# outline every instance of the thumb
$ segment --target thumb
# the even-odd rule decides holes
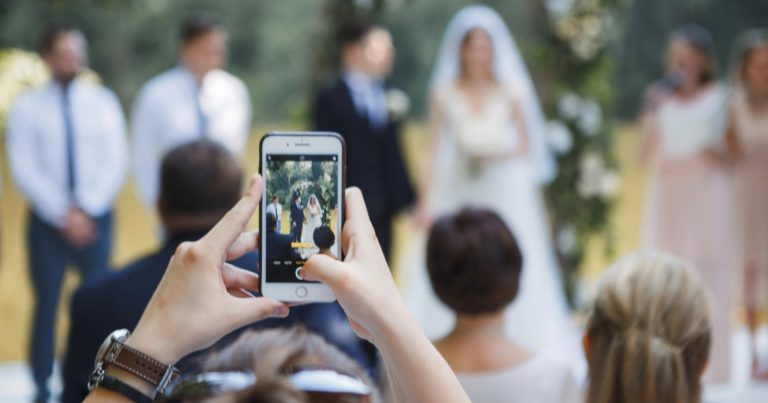
[[[311,256],[302,269],[301,274],[304,279],[312,281],[319,281],[333,288],[338,283],[344,272],[343,263],[338,260],[322,254],[318,254]]]
[[[236,328],[265,319],[275,317],[286,317],[289,313],[289,307],[285,304],[266,297],[254,297],[250,298],[232,298],[232,302],[234,306],[230,309],[234,317]]]

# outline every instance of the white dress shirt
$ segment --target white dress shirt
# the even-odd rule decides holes
[[[143,201],[149,206],[153,206],[158,196],[160,168],[164,154],[178,145],[204,137],[220,143],[237,156],[243,156],[250,127],[251,108],[247,89],[241,80],[222,70],[215,70],[208,73],[199,87],[191,72],[182,66],[178,66],[153,78],[143,86],[133,107],[131,119],[133,169],[139,193]]]
[[[271,202],[267,207],[266,210],[267,213],[271,213],[276,216],[277,227],[277,231],[280,232],[281,228],[282,209],[282,205],[278,203]]]
[[[344,75],[343,78],[351,92],[352,98],[359,115],[368,118],[370,124],[375,127],[381,127],[386,124],[388,116],[387,103],[383,80],[374,78],[354,70],[347,70]]]
[[[127,167],[127,145],[125,135],[125,120],[119,103],[113,92],[100,85],[78,79],[70,84],[69,94],[73,137],[75,189],[70,191],[68,179],[68,156],[63,104],[63,90],[60,84],[53,81],[46,85],[23,93],[16,100],[9,114],[7,137],[7,149],[12,177],[34,212],[42,219],[52,225],[62,227],[69,207],[77,206],[91,216],[99,216],[109,210],[122,185]]]

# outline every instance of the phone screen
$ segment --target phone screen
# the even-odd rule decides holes
[[[299,276],[299,271],[309,257],[319,253],[334,257],[340,256],[339,239],[340,230],[339,203],[339,187],[340,173],[338,155],[306,154],[267,154],[265,175],[266,185],[265,236],[266,240],[266,282],[285,283],[306,282]]]

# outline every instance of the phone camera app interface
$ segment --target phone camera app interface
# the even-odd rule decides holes
[[[339,256],[338,226],[340,217],[337,217],[339,203],[338,194],[338,157],[334,155],[288,155],[268,154],[267,159],[266,179],[267,187],[265,217],[267,282],[302,282],[299,271],[309,257],[318,253],[324,254],[335,258]]]

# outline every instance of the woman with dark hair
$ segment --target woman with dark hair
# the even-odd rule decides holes
[[[432,286],[438,298],[456,314],[456,323],[448,335],[437,342],[436,346],[455,372],[471,400],[480,403],[511,402],[526,402],[555,403],[580,401],[580,395],[568,364],[533,352],[521,346],[506,335],[504,311],[514,301],[518,294],[523,263],[523,257],[516,240],[506,224],[496,213],[481,209],[464,209],[454,215],[450,215],[436,221],[430,232],[427,249],[427,265]],[[524,322],[517,326],[527,326]]]
[[[645,208],[644,242],[646,246],[675,254],[693,262],[714,298],[713,326],[714,330],[712,359],[706,378],[709,382],[726,382],[729,376],[730,313],[732,304],[731,274],[735,268],[732,193],[728,176],[717,156],[724,144],[726,113],[726,91],[716,80],[713,40],[708,31],[697,25],[685,25],[672,33],[667,50],[666,76],[650,88],[641,121],[641,132],[643,139],[642,157],[650,162],[651,170]]]
[[[734,59],[733,73],[734,87],[730,106],[731,118],[727,137],[731,152],[737,161],[735,174],[737,224],[741,257],[744,265],[744,287],[746,318],[750,332],[754,376],[768,381],[768,363],[758,364],[755,341],[758,311],[768,305],[768,229],[768,31],[753,30],[744,34],[740,39]]]

